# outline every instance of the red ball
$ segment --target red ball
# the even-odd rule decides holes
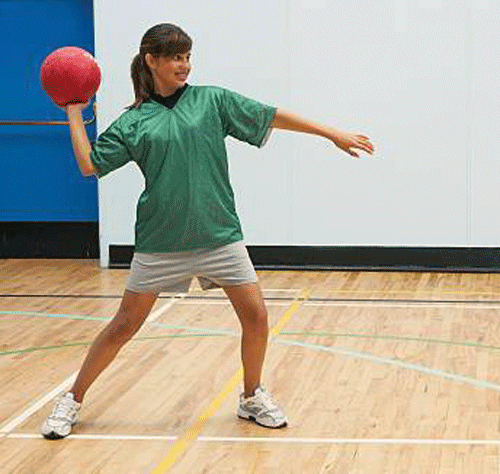
[[[89,53],[83,49],[69,46],[57,49],[47,56],[42,64],[40,75],[42,87],[48,95],[57,105],[64,106],[68,104],[85,103],[89,101],[95,94],[100,86],[101,78],[101,73],[98,65],[94,57]]]

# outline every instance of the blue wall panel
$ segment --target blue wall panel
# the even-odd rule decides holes
[[[97,221],[97,178],[84,178],[80,173],[73,154],[68,126],[17,126],[5,125],[0,127],[0,221]],[[0,121],[67,121],[65,113],[56,107],[41,88],[40,79],[40,66],[47,55],[55,49],[65,46],[78,46],[94,54],[93,2],[88,0],[0,1],[0,51],[2,58],[2,73],[0,77],[0,98],[2,105]],[[86,127],[91,140],[95,139],[96,132],[95,123]],[[91,107],[84,112],[84,120],[92,116]]]

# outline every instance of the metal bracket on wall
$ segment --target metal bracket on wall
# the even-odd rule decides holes
[[[70,121],[0,121],[0,125],[69,125]],[[89,125],[95,122],[96,116],[97,105],[94,101],[93,108],[93,117],[89,120],[82,122],[86,125]]]

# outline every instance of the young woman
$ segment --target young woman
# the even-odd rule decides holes
[[[139,330],[161,292],[187,292],[193,277],[197,277],[203,289],[222,287],[232,304],[242,326],[241,354],[244,371],[244,390],[240,397],[237,415],[266,427],[279,428],[287,426],[287,419],[268,392],[261,385],[261,375],[268,338],[267,312],[255,271],[246,249],[229,179],[226,149],[224,139],[228,135],[258,147],[263,147],[273,127],[323,136],[354,157],[359,157],[351,148],[357,148],[372,154],[374,149],[367,136],[346,133],[307,121],[296,115],[255,101],[221,87],[189,85],[186,81],[191,69],[190,56],[193,41],[181,28],[170,24],[157,24],[143,35],[139,53],[132,62],[131,71],[136,101],[108,127],[91,147],[82,120],[82,111],[88,104],[66,106],[75,156],[82,174],[101,177],[131,161],[138,165],[145,177],[145,190],[139,198],[135,231],[135,251],[128,280],[121,304],[114,318],[95,339],[84,361],[73,387],[59,398],[41,430],[45,438],[56,439],[69,435],[86,392],[101,372],[109,365],[123,345]]]

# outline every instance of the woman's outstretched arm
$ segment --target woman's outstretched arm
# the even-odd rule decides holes
[[[350,148],[357,148],[373,154],[374,146],[365,135],[355,134],[343,132],[334,128],[309,121],[296,114],[280,109],[278,109],[271,125],[273,128],[299,132],[312,134],[324,137],[330,140],[338,147],[352,156],[359,158],[358,154],[350,150]]]

